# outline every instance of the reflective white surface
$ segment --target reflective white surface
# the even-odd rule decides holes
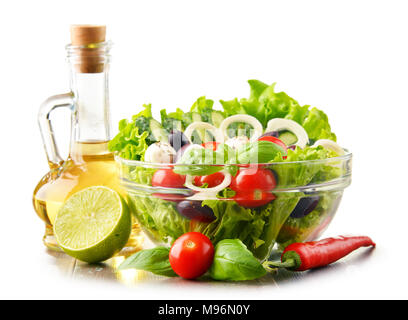
[[[195,299],[378,298],[408,298],[406,289],[408,257],[406,242],[408,218],[406,185],[408,150],[405,144],[408,113],[407,100],[408,48],[405,39],[408,22],[405,16],[406,4],[402,1],[345,1],[337,5],[324,1],[293,2],[259,1],[243,2],[239,1],[205,2],[176,1],[156,3],[133,4],[128,7],[114,3],[101,7],[98,1],[85,2],[72,0],[63,5],[52,1],[43,1],[44,11],[34,2],[16,1],[0,5],[0,28],[5,46],[0,52],[1,120],[2,154],[1,158],[0,283],[0,298],[61,298],[164,299],[191,298]],[[41,242],[44,225],[35,215],[31,202],[31,195],[35,185],[48,169],[36,120],[39,105],[47,96],[68,91],[68,74],[64,64],[64,46],[69,40],[69,23],[104,23],[108,24],[108,37],[114,41],[111,85],[112,118],[115,129],[118,120],[125,117],[130,118],[142,104],[152,102],[156,113],[163,107],[172,110],[178,107],[188,108],[198,96],[205,94],[214,99],[245,97],[249,94],[245,81],[252,77],[268,82],[278,81],[277,90],[283,90],[303,104],[316,105],[327,113],[341,144],[354,152],[352,185],[346,190],[337,215],[325,235],[352,234],[370,235],[379,245],[372,253],[362,249],[346,259],[327,268],[305,273],[282,272],[255,282],[236,283],[197,282],[137,275],[141,279],[129,285],[134,274],[125,274],[120,281],[104,267],[90,267],[83,264],[73,265],[73,260],[47,253]],[[69,139],[69,118],[63,114],[57,117],[61,124],[56,130],[58,139]]]

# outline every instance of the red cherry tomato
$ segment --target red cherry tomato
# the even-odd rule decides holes
[[[285,143],[281,140],[275,137],[271,136],[265,136],[260,138],[259,137],[258,141],[269,141],[276,144],[280,146],[286,151],[287,151],[287,147]]]
[[[276,180],[274,174],[268,169],[259,169],[246,169],[240,170],[236,176],[232,180],[230,188],[236,192],[234,199],[239,205],[250,208],[253,208],[265,205],[276,198],[271,191],[276,187]]]
[[[209,269],[212,264],[214,256],[214,247],[209,238],[201,233],[197,232],[189,232],[179,237],[173,244],[170,250],[169,257],[170,264],[175,273],[181,277],[187,279],[194,279],[201,276]]]
[[[203,147],[207,149],[212,149],[210,150],[216,151],[216,148],[217,150],[219,144],[220,144],[219,142],[211,141],[212,142],[207,142],[202,144]]]
[[[194,179],[194,184],[199,187],[204,186],[202,185],[207,184],[209,189],[210,188],[217,186],[222,183],[225,177],[223,173],[219,172],[213,174],[205,176],[196,176]]]
[[[156,171],[153,175],[152,180],[152,186],[156,187],[177,188],[184,188],[185,181],[186,177],[175,173],[174,173],[172,169],[161,169]]]

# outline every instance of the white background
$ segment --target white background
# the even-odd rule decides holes
[[[407,129],[408,25],[406,1],[104,1],[71,1],[19,1],[1,2],[0,9],[1,148],[0,273],[0,298],[252,298],[256,299],[319,298],[408,298],[406,291],[408,256],[406,241],[408,220],[407,199]],[[60,275],[51,256],[47,256],[41,243],[44,225],[36,216],[31,203],[32,190],[48,168],[36,120],[39,105],[46,97],[69,90],[64,47],[69,41],[69,25],[76,23],[98,23],[108,25],[108,38],[114,41],[111,81],[111,109],[114,132],[118,120],[138,112],[142,103],[152,103],[156,111],[160,109],[189,108],[198,96],[204,95],[215,100],[246,97],[249,93],[246,80],[254,78],[270,83],[277,81],[277,89],[285,91],[301,103],[316,106],[327,113],[340,144],[354,151],[353,183],[346,191],[337,216],[325,235],[352,234],[370,235],[379,244],[376,250],[360,259],[356,254],[351,262],[274,286],[250,287],[219,284],[215,287],[188,283],[158,285],[150,283],[130,288],[101,281],[72,281]],[[69,129],[68,120],[58,127],[59,137],[68,137]]]

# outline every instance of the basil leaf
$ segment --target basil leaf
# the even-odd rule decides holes
[[[257,141],[253,143],[248,143],[238,150],[238,162],[242,164],[257,163],[267,163],[274,159],[279,153],[283,156],[287,156],[287,152],[280,146],[272,142],[268,141]]]
[[[217,153],[212,150],[203,148],[200,149],[196,148],[192,148],[184,153],[178,165],[174,167],[174,172],[181,175],[196,175],[200,176],[212,174],[222,170],[224,168],[221,166],[210,166],[217,164],[224,164],[223,154]]]
[[[221,241],[216,245],[215,250],[214,260],[209,272],[210,277],[215,280],[232,281],[236,281],[251,280],[259,278],[265,275],[266,271],[258,260],[253,255],[242,242],[240,239],[226,239]]]
[[[178,276],[172,269],[169,260],[169,248],[163,247],[157,247],[152,249],[142,250],[133,255],[129,257],[119,266],[118,270],[133,269],[143,270],[151,272],[155,274],[170,277]]]

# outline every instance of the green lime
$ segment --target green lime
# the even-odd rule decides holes
[[[57,214],[54,225],[54,232],[58,243],[65,252],[76,259],[90,263],[100,262],[108,259],[121,250],[128,240],[131,230],[131,217],[126,203],[120,195],[115,191],[106,187],[100,186],[94,186],[82,190],[69,197]]]

